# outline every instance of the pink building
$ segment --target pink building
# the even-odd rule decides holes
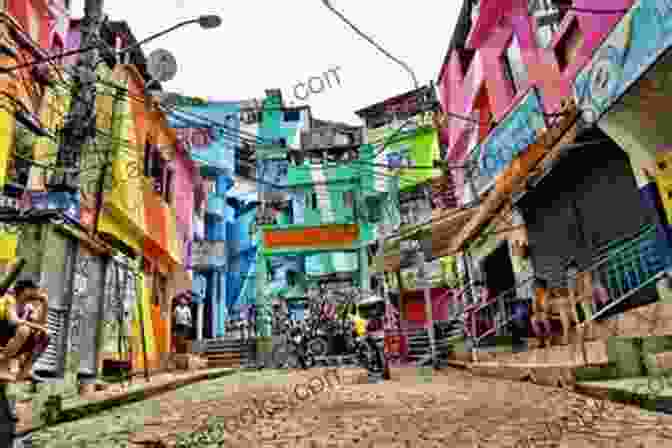
[[[656,121],[672,110],[663,88],[653,89],[669,76],[667,51],[672,45],[672,3],[664,0],[563,1],[547,0],[465,1],[439,76],[438,89],[442,110],[468,119],[447,116],[440,136],[450,165],[477,167],[469,183],[462,168],[453,171],[459,203],[498,198],[500,212],[477,215],[465,228],[478,230],[457,243],[463,252],[457,255],[470,282],[480,281],[493,294],[471,316],[489,325],[484,334],[499,334],[511,319],[513,303],[529,300],[533,294],[528,281],[532,275],[546,278],[554,288],[568,285],[568,260],[574,260],[582,271],[590,269],[594,283],[607,289],[612,313],[658,299],[653,280],[671,264],[672,157],[663,156],[659,147],[672,136]],[[576,102],[580,117],[570,123],[561,140],[546,144],[542,161],[525,178],[525,186],[510,194],[493,188],[512,162],[538,140],[539,133],[558,124],[562,104]]]
[[[70,17],[69,0],[7,0],[6,8],[10,15],[14,17],[31,39],[43,49],[54,54],[62,52],[66,45]]]
[[[463,162],[468,150],[487,135],[491,127],[485,123],[492,122],[499,123],[532,89],[537,88],[545,112],[550,113],[558,110],[561,100],[573,97],[573,82],[578,72],[591,58],[596,49],[624,14],[598,14],[568,10],[563,12],[553,8],[551,0],[503,0],[499,1],[465,1],[454,35],[440,72],[438,84],[439,98],[444,111],[469,117],[484,124],[476,125],[466,120],[450,119],[449,124],[442,132],[442,142],[448,146],[447,159],[454,162]],[[615,0],[605,3],[610,10],[626,9],[632,5],[633,0]],[[576,8],[597,8],[596,4],[587,0],[578,0],[573,3]],[[454,174],[457,186],[464,185],[464,173],[456,170]]]
[[[175,205],[177,236],[184,242],[184,264],[188,269],[190,265],[190,250],[194,232],[193,225],[193,214],[195,202],[195,182],[197,170],[191,158],[189,153],[185,150],[183,145],[179,144],[175,160],[173,161],[175,172],[175,192],[176,196]]]

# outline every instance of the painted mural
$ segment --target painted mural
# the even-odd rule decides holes
[[[496,176],[503,172],[515,157],[536,140],[538,131],[546,126],[541,102],[536,90],[534,88],[522,99],[520,105],[490,132],[487,139],[474,148],[469,158],[477,166],[476,181],[476,187],[480,189],[492,182]]]
[[[192,144],[191,153],[193,160],[217,169],[224,170],[228,175],[232,175],[234,171],[234,148],[240,144],[240,102],[218,102],[212,101],[206,103],[181,106],[172,110],[169,120],[169,125],[177,130],[178,137],[187,139],[186,142]]]
[[[672,44],[672,0],[639,0],[625,15],[597,51],[590,62],[577,75],[575,82],[575,96],[584,120],[594,124],[606,111]]]

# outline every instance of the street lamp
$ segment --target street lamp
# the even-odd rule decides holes
[[[204,15],[197,18],[179,23],[161,32],[154,34],[143,40],[129,46],[113,53],[116,55],[122,54],[129,51],[177,29],[190,24],[197,23],[204,29],[210,29],[215,28],[221,25],[222,19],[216,15]],[[0,67],[0,72],[7,73],[23,68],[29,67],[60,59],[65,57],[101,49],[100,43],[98,45],[81,48],[60,53],[39,60],[18,65],[11,67]]]
[[[217,15],[204,15],[197,18],[181,22],[167,29],[152,35],[136,43],[115,52],[116,55],[122,54],[141,46],[157,38],[167,34],[179,28],[192,24],[197,23],[204,29],[211,29],[219,27],[222,23],[222,19]]]
[[[322,3],[331,11],[347,24],[359,35],[366,40],[387,57],[405,69],[410,75],[414,84],[415,90],[420,87],[415,74],[411,68],[407,64],[393,56],[372,39],[361,31],[342,14],[331,5],[330,0],[322,0]]]

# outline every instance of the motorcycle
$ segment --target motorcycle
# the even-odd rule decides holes
[[[306,369],[313,367],[315,363],[314,358],[307,347],[305,334],[306,330],[304,322],[298,322],[293,320],[287,316],[283,316],[278,323],[279,330],[284,336],[284,342],[273,348],[273,361],[276,368],[290,368],[295,369],[299,368]]]

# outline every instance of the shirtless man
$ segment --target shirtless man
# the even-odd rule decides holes
[[[45,291],[39,288],[36,283],[31,280],[20,280],[14,286],[15,298],[7,295],[1,299],[5,316],[0,317],[5,319],[0,321],[2,329],[0,333],[0,381],[15,381],[28,378],[34,362],[44,351],[48,342],[47,315],[48,298]]]

